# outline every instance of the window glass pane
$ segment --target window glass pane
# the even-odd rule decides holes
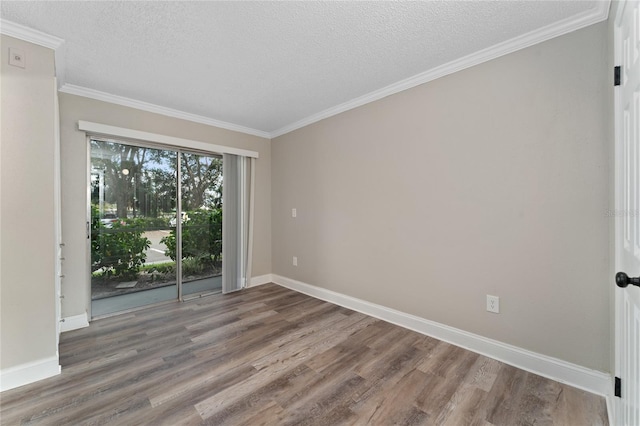
[[[182,295],[188,295],[222,290],[222,278],[222,157],[190,153],[181,153],[182,232]]]
[[[175,252],[170,248],[171,223],[176,221],[177,182],[176,177],[177,153],[172,151],[133,146],[110,141],[90,140],[91,158],[90,186],[91,198],[91,282],[92,316],[96,317],[145,305],[177,298]]]

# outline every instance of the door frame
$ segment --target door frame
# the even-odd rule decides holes
[[[63,317],[62,316],[62,289],[63,267],[62,262],[64,258],[62,235],[62,212],[61,208],[62,204],[61,179],[61,153],[60,124],[59,103],[57,87],[57,78],[54,76],[54,111],[55,115],[54,126],[54,177],[53,181],[54,187],[54,233],[55,275],[54,279],[55,291],[56,332],[56,349],[58,354]]]
[[[622,195],[623,190],[624,156],[624,131],[622,97],[620,90],[623,85],[614,87],[614,149],[613,162],[614,184],[613,190],[614,194],[614,225],[613,258],[611,280],[607,284],[612,286],[614,294],[613,312],[614,330],[614,340],[612,344],[612,351],[614,367],[611,390],[611,400],[609,418],[612,425],[617,424],[621,420],[623,399],[613,396],[614,385],[613,381],[615,377],[621,377],[623,356],[622,345],[624,324],[623,323],[624,304],[626,296],[625,292],[633,289],[622,289],[614,285],[613,275],[618,271],[624,271],[623,262],[623,254],[619,248],[623,245],[624,237],[624,224],[622,219],[624,215],[638,214],[638,212],[626,211]],[[621,35],[618,25],[623,16],[628,0],[623,0],[617,6],[616,13],[613,17],[613,38],[614,66],[622,66],[623,50]],[[627,207],[632,210],[633,206]],[[625,271],[630,273],[634,271]]]
[[[259,159],[259,152],[249,149],[238,148],[231,146],[220,145],[210,142],[205,142],[144,131],[137,130],[82,120],[78,120],[77,125],[79,131],[85,132],[86,136],[85,148],[89,146],[89,138],[93,137],[114,138],[124,141],[129,141],[133,143],[145,143],[165,148],[169,146],[178,147],[193,152],[200,152],[208,154],[235,154],[253,159],[251,164],[255,164],[255,159]],[[87,209],[85,220],[90,220],[90,188],[88,184],[90,177],[90,152],[88,149],[86,162],[87,168],[85,179],[85,184],[87,187],[85,205]],[[87,312],[89,321],[91,321],[91,296],[89,291],[87,298]],[[85,249],[85,265],[89,265],[90,259],[90,244],[86,244],[89,246]],[[251,239],[252,230],[249,234]],[[253,197],[253,188],[251,197]]]
[[[620,146],[622,138],[622,131],[619,86],[614,86],[614,113],[613,117],[614,129],[614,149],[613,162],[614,184],[613,190],[614,200],[614,212],[619,211],[622,203],[620,196],[621,176],[620,169],[621,161],[621,151]],[[620,340],[622,336],[620,316],[622,305],[622,294],[615,286],[612,279],[607,285],[613,285],[614,301],[614,310],[613,314],[614,326],[614,341],[612,342],[614,362],[614,373],[611,379],[611,396],[614,392],[615,384],[615,377],[620,377],[620,367],[621,361]],[[619,267],[621,254],[617,248],[622,236],[623,228],[618,217],[614,213],[613,217],[614,223],[613,260],[613,271],[611,271],[611,277],[613,277]],[[621,53],[622,49],[620,45],[617,24],[623,9],[619,7],[613,19],[613,36],[614,64],[620,63]],[[616,419],[620,410],[620,399],[614,396],[612,396],[612,403],[609,408],[609,419],[612,424],[612,426],[616,424]]]

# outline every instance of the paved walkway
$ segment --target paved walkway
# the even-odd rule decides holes
[[[153,231],[147,231],[142,235],[147,238],[151,241],[151,245],[149,249],[145,251],[146,255],[147,255],[145,264],[149,264],[166,262],[171,260],[168,256],[164,255],[167,248],[165,244],[161,243],[160,240],[164,237],[170,235],[170,230],[155,230]]]
[[[95,300],[92,301],[92,309],[91,313],[92,317],[98,317],[139,307],[156,303],[177,299],[178,296],[176,284],[167,286]],[[183,283],[183,296],[207,292],[211,292],[220,291],[222,287],[222,276],[213,277]]]

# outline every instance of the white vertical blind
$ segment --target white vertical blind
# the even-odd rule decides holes
[[[252,257],[250,252],[251,248],[248,242],[252,240],[250,236],[252,231],[249,224],[252,216],[250,201],[252,197],[250,193],[252,189],[248,185],[247,174],[248,158],[231,154],[223,154],[223,264],[222,287],[223,293],[228,293],[242,289],[247,286],[247,280],[250,275],[248,260]]]
[[[252,266],[253,236],[254,223],[255,183],[255,157],[247,159],[249,166],[248,199],[248,215],[247,222],[248,230],[246,252],[246,278],[245,287],[250,285],[252,274]]]

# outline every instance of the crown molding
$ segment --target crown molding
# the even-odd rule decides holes
[[[579,14],[487,48],[413,76],[320,112],[285,126],[270,133],[271,138],[277,137],[322,120],[397,93],[445,76],[525,48],[603,21],[608,18],[610,6],[610,0],[599,0],[591,9]]]
[[[59,90],[60,92],[93,99],[128,107],[194,122],[208,125],[264,138],[270,139],[270,134],[266,132],[198,115],[137,100],[71,84],[64,84]]]
[[[0,33],[9,36],[54,50],[55,64],[55,71],[58,87],[61,87],[65,81],[65,68],[64,49],[60,48],[66,43],[64,39],[24,26],[5,19],[0,19]]]
[[[0,33],[35,44],[55,50],[62,46],[64,42],[63,39],[10,21],[5,19],[0,19]]]
[[[56,50],[56,71],[61,92],[94,99],[212,126],[269,139],[272,139],[330,117],[428,82],[514,52],[608,19],[611,0],[598,0],[592,8],[582,13],[539,29],[506,41],[426,71],[307,117],[270,132],[255,129],[133,99],[70,84],[65,84],[65,65],[63,49],[59,49],[64,43],[63,39],[2,19],[0,23],[0,33]]]

